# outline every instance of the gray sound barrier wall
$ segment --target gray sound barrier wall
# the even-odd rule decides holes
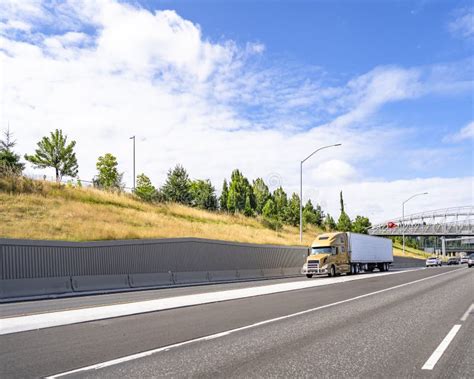
[[[111,241],[91,242],[67,242],[0,239],[0,298],[5,299],[24,296],[42,296],[90,291],[105,291],[147,287],[167,286],[242,280],[248,280],[297,275],[307,256],[308,248],[237,243],[193,238],[175,239]]]

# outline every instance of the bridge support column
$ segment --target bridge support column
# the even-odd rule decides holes
[[[446,242],[445,237],[441,237],[442,251],[442,256],[446,257]]]

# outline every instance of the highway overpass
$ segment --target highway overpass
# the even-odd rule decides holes
[[[380,236],[426,236],[453,237],[470,236],[474,237],[474,206],[462,206],[418,213],[402,217],[393,218],[382,223],[374,225],[368,230],[368,234]]]

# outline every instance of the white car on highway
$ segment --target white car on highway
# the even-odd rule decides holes
[[[442,260],[437,257],[431,257],[426,260],[426,267],[432,267],[441,266],[442,264]]]

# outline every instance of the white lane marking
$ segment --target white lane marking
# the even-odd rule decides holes
[[[145,357],[161,352],[187,345],[197,342],[206,341],[222,337],[241,331],[257,327],[279,321],[291,318],[349,302],[396,289],[448,274],[459,270],[451,271],[405,283],[377,291],[358,296],[333,303],[298,312],[291,314],[271,319],[266,320],[245,326],[214,334],[182,342],[135,354],[111,360],[65,372],[46,377],[47,378],[57,378],[81,372],[95,370],[116,365],[118,364]]]
[[[379,277],[384,276],[404,273],[404,271],[355,276],[346,276],[313,280],[277,284],[239,289],[180,296],[168,298],[94,307],[15,317],[0,319],[0,335],[15,333],[52,327],[125,316],[137,314],[205,304],[251,297],[304,289],[332,284]]]
[[[426,362],[422,368],[422,370],[432,370],[447,348],[458,332],[462,325],[458,324],[453,326],[453,327],[437,348],[435,350],[430,357]]]
[[[466,321],[468,317],[471,312],[474,312],[474,303],[472,304],[471,304],[469,308],[467,310],[463,315],[460,320],[462,321]]]

